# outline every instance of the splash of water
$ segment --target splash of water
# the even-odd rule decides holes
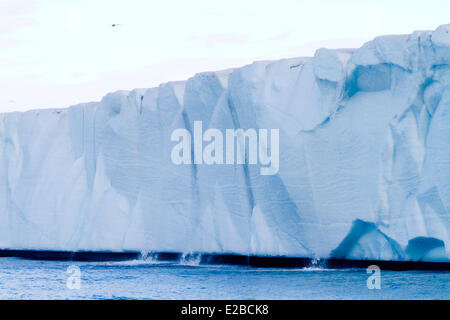
[[[202,255],[199,253],[183,253],[178,263],[178,264],[183,265],[195,266],[199,266],[201,262]]]

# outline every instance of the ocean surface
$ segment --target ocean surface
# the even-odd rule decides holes
[[[365,269],[347,269],[333,270],[314,267],[299,269],[278,269],[256,268],[241,266],[221,266],[199,265],[194,261],[182,263],[167,263],[137,260],[124,262],[73,262],[24,260],[16,258],[0,258],[0,299],[7,299],[450,299],[450,272],[416,271],[381,271],[381,289],[368,289],[367,280],[370,276]]]

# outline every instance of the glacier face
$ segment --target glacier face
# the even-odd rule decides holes
[[[186,81],[165,83],[156,88],[117,92],[106,95],[100,102],[82,104],[59,110],[38,110],[0,115],[0,248],[16,249],[209,252],[325,258],[335,255],[353,259],[415,260],[447,261],[450,253],[450,24],[433,31],[422,31],[407,35],[377,37],[358,49],[318,50],[314,57],[258,62],[238,69],[198,74]],[[196,119],[202,121],[205,129],[251,128],[280,129],[280,161],[278,175],[262,176],[258,165],[174,165],[170,157],[174,142],[170,141],[171,132],[179,127],[191,130]]]

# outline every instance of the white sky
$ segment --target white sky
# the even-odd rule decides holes
[[[253,0],[72,0],[0,0],[0,112],[37,108],[64,107],[81,102],[100,100],[106,93],[120,89],[157,86],[161,82],[186,79],[195,73],[241,66],[256,60],[276,59],[301,56],[311,56],[317,48],[356,47],[378,35],[408,33],[417,30],[434,30],[441,24],[450,23],[450,0],[389,0],[383,1],[339,0]],[[110,24],[122,24],[115,29]]]

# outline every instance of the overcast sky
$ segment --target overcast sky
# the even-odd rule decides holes
[[[450,0],[389,0],[383,1],[339,0],[277,0],[220,0],[157,0],[0,0],[0,112],[37,108],[64,107],[81,102],[100,100],[106,93],[120,89],[156,86],[162,82],[185,79],[198,72],[216,70],[245,65],[255,60],[261,60],[313,55],[317,48],[357,47],[377,35],[409,33],[415,30],[432,30],[441,24],[450,23]],[[117,28],[111,24],[121,24]]]

